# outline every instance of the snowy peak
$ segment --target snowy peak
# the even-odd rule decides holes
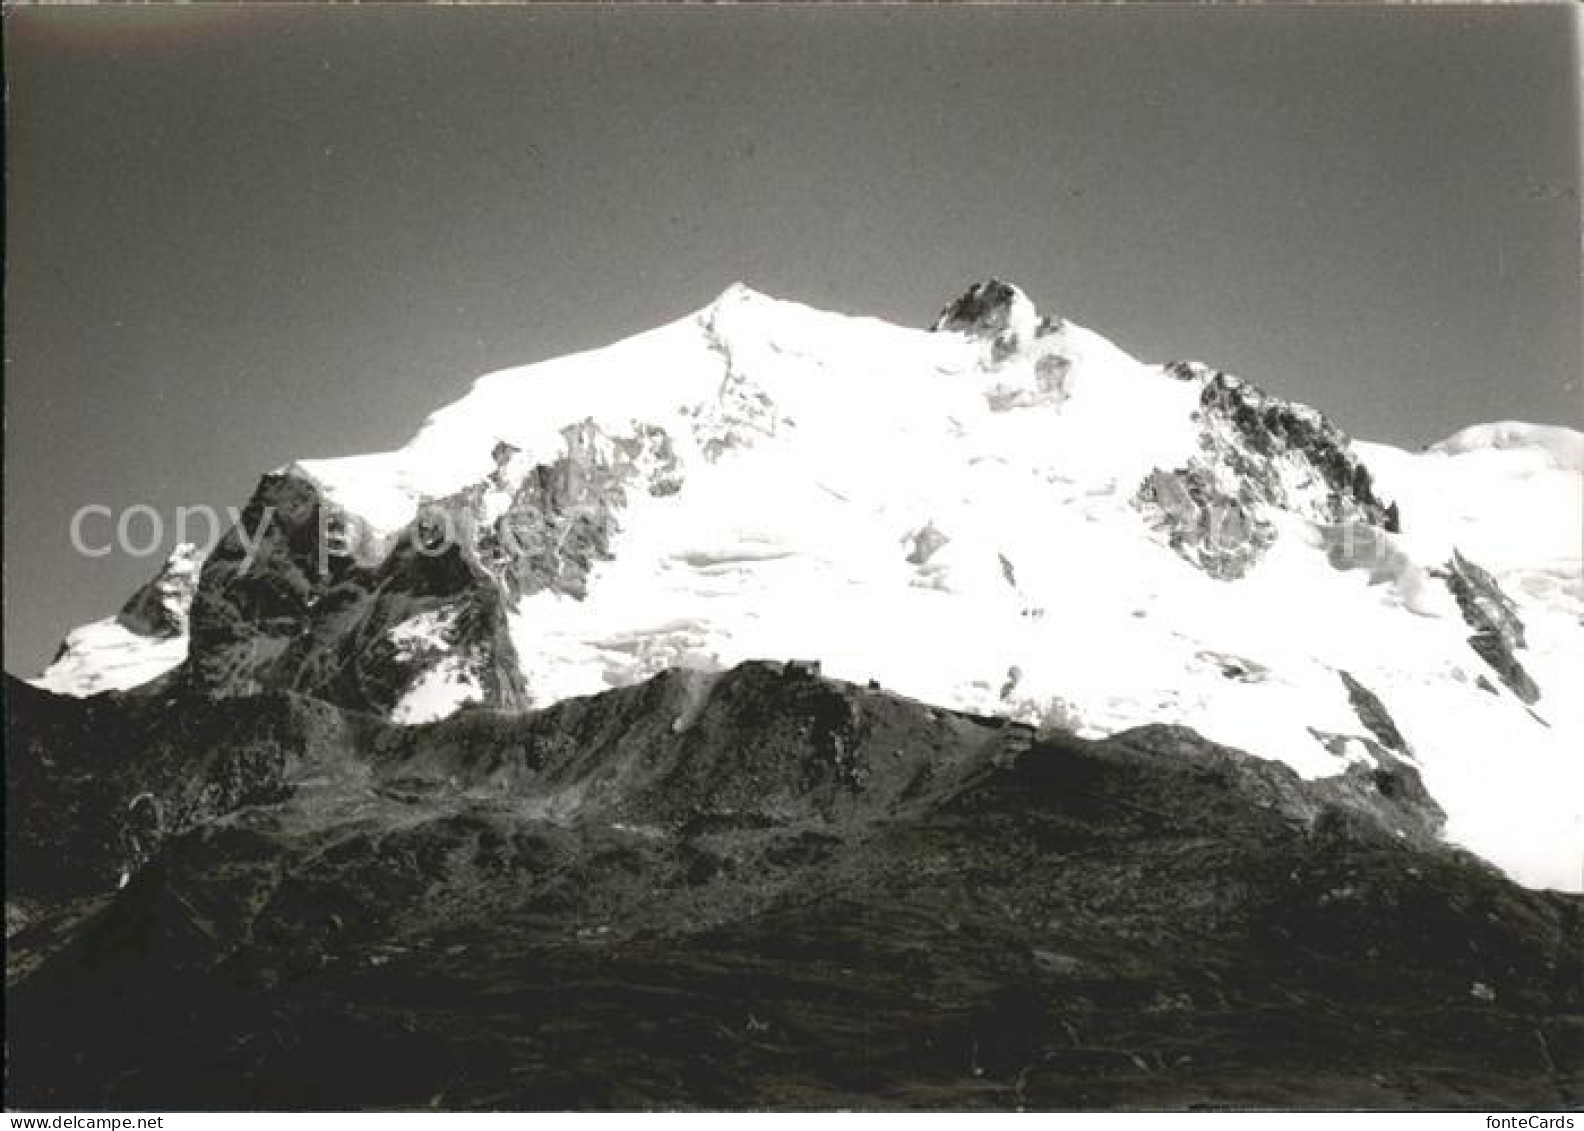
[[[73,630],[65,638],[51,663],[34,683],[45,689],[65,694],[82,695],[138,687],[162,676],[181,664],[187,655],[190,611],[198,588],[201,556],[196,545],[179,544],[154,578],[135,593],[117,615]]]
[[[117,622],[130,631],[143,636],[166,638],[182,636],[187,632],[189,612],[198,586],[201,556],[196,545],[183,542],[176,547],[157,575],[131,598],[117,616]]]
[[[718,671],[757,658],[818,658],[832,677],[882,686],[924,702],[1103,736],[1147,723],[1183,726],[1319,778],[1408,758],[1448,815],[1448,835],[1532,883],[1575,887],[1584,838],[1584,707],[1569,691],[1584,676],[1578,470],[1565,470],[1571,439],[1501,426],[1423,454],[1352,442],[1320,413],[1201,363],[1148,364],[1075,322],[1045,318],[1019,288],[994,278],[971,287],[926,330],[812,309],[734,285],[698,312],[604,348],[484,376],[394,452],[299,461],[264,478],[242,520],[205,561],[185,636],[145,637],[111,619],[44,685],[79,692],[134,685],[125,642],[137,640],[144,674],[187,660],[173,678],[211,697],[285,688],[408,723],[442,718],[471,703],[517,710],[639,683],[669,667]],[[160,626],[166,588],[133,601],[135,624]]]
[[[1584,433],[1565,427],[1533,424],[1514,421],[1505,421],[1470,426],[1441,441],[1428,446],[1427,451],[1450,456],[1486,453],[1511,453],[1547,461],[1557,470],[1584,473]]]

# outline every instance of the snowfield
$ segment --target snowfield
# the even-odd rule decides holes
[[[1382,498],[1400,507],[1402,531],[1331,529],[1297,513],[1272,512],[1276,541],[1243,578],[1220,581],[1183,559],[1144,520],[1134,498],[1152,470],[1180,468],[1200,450],[1199,386],[1068,322],[1041,324],[1021,294],[996,334],[908,329],[775,300],[736,285],[701,312],[607,348],[485,376],[395,453],[296,462],[291,468],[385,544],[399,536],[423,503],[490,481],[502,443],[523,470],[567,455],[566,427],[590,420],[610,437],[658,426],[673,443],[683,482],[673,494],[628,490],[610,560],[596,562],[582,599],[546,589],[515,602],[509,629],[534,704],[634,683],[669,665],[713,669],[758,657],[821,659],[826,675],[883,686],[930,703],[1073,727],[1095,737],[1145,723],[1177,723],[1318,778],[1374,758],[1341,672],[1367,687],[1389,710],[1431,792],[1448,813],[1447,835],[1531,886],[1584,890],[1584,586],[1584,436],[1570,429],[1508,423],[1474,426],[1419,454],[1380,444],[1356,444]],[[1542,691],[1532,706],[1519,700],[1468,645],[1470,630],[1438,572],[1456,549],[1490,571],[1515,603],[1528,635],[1519,658]],[[77,694],[136,684],[181,662],[186,640],[143,640],[110,621],[80,629],[38,685]],[[401,722],[442,717],[480,694],[465,668],[442,664],[401,703]],[[1297,464],[1275,469],[1294,495],[1315,489]],[[433,646],[443,625],[423,620],[402,639]]]
[[[61,694],[83,696],[138,687],[165,674],[180,665],[187,656],[189,641],[186,635],[166,638],[146,636],[130,630],[113,616],[75,629],[66,636],[56,657],[44,672],[31,682],[38,687]]]

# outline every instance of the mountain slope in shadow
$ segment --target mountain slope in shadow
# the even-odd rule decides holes
[[[718,676],[672,670],[642,684],[524,714],[469,710],[440,723],[405,728],[292,694],[218,700],[109,695],[70,701],[7,681],[8,1095],[13,1106],[96,1108],[832,1108],[1558,1107],[1584,1103],[1584,898],[1526,890],[1438,838],[1441,815],[1411,767],[1382,750],[1375,765],[1316,782],[1176,727],[1146,726],[1097,742],[942,709],[828,679],[805,666],[750,662]]]

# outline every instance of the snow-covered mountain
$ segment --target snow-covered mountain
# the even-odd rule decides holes
[[[76,694],[171,681],[213,696],[285,687],[410,723],[440,718],[469,703],[522,708],[636,683],[669,666],[719,669],[753,657],[817,658],[831,676],[880,684],[926,702],[1102,735],[1147,722],[1175,723],[1321,778],[1358,764],[1413,763],[1448,816],[1447,834],[1530,885],[1580,889],[1584,878],[1584,579],[1584,437],[1568,428],[1481,424],[1421,453],[1348,440],[1320,414],[1199,363],[1145,364],[1075,323],[1043,316],[1018,288],[991,280],[949,305],[929,332],[819,311],[733,286],[701,312],[603,349],[486,376],[394,453],[300,461],[264,477],[241,523],[209,553],[197,588],[162,581],[115,619],[75,631],[39,685]]]

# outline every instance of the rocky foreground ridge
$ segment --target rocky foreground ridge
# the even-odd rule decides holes
[[[1523,889],[1437,836],[1441,815],[1413,768],[1395,757],[1318,782],[1175,727],[1144,727],[1098,741],[937,708],[779,663],[750,663],[718,675],[669,671],[642,684],[524,714],[471,709],[436,725],[405,727],[290,693],[174,703],[118,694],[81,701],[7,684],[9,1099],[16,1106],[145,1108],[1056,1107],[1560,1107],[1584,1102],[1584,899]]]

